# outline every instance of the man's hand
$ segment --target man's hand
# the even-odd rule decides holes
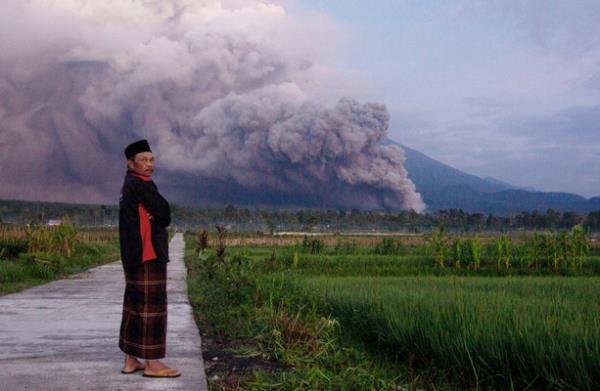
[[[151,215],[148,211],[147,214],[149,219],[153,219],[152,213]]]

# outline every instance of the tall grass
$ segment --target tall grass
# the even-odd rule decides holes
[[[26,252],[28,248],[28,243],[25,232],[24,230],[7,227],[0,226],[0,259],[14,258],[20,253]]]
[[[79,227],[77,229],[76,240],[80,242],[91,243],[109,243],[118,241],[119,237],[119,233],[117,229],[111,228],[85,228]]]
[[[416,357],[422,367],[433,367],[443,369],[451,381],[459,381],[467,387],[489,386],[500,388],[515,388],[589,390],[600,389],[600,322],[600,278],[551,278],[521,277],[517,278],[435,277],[335,277],[305,277],[302,287],[307,295],[318,298],[340,322],[353,330],[374,347],[400,358]]]
[[[270,273],[269,268],[278,269],[276,256],[273,261],[268,259],[274,255],[265,248],[246,249],[242,251],[227,252],[221,261],[213,249],[198,251],[194,237],[186,234],[186,248],[185,259],[188,270],[188,292],[196,320],[204,336],[219,341],[238,355],[258,361],[267,360],[276,371],[254,370],[250,373],[208,373],[209,389],[214,390],[395,390],[403,389],[398,374],[399,370],[387,362],[376,364],[364,349],[357,348],[353,343],[342,342],[337,321],[318,312],[316,307],[300,303],[284,279],[271,277],[281,273]],[[246,253],[251,253],[253,257],[268,257],[264,262],[253,262]]]
[[[376,253],[377,247],[357,247],[356,254],[337,254],[326,251],[319,253],[302,252],[300,248],[292,246],[276,248],[241,246],[228,248],[231,253],[240,255],[256,264],[261,264],[270,260],[273,252],[278,265],[282,268],[290,267],[307,275],[341,275],[345,276],[358,275],[398,276],[411,275],[467,275],[478,276],[517,275],[554,275],[558,273],[550,268],[539,268],[529,267],[527,262],[521,261],[520,254],[514,254],[511,259],[511,269],[506,271],[503,262],[499,271],[496,261],[491,254],[483,262],[479,256],[463,255],[462,262],[462,267],[457,268],[453,258],[449,258],[452,262],[448,262],[445,268],[441,268],[433,255],[423,255],[422,249],[403,247],[399,254],[384,254]],[[565,275],[580,275],[585,276],[600,275],[600,256],[587,256],[581,259],[581,266],[577,268],[560,268],[558,274]],[[471,246],[478,246],[477,242],[472,242]],[[492,254],[494,249],[487,250]]]
[[[70,274],[82,271],[91,266],[118,259],[117,231],[95,230],[76,230],[74,226],[66,222],[56,227],[37,226],[31,227],[0,227],[0,294],[4,294],[17,291],[26,287],[46,282]]]
[[[294,371],[285,371],[274,378],[257,380],[250,389],[306,389],[352,389],[350,377],[341,376],[343,366],[356,367],[349,360],[338,358],[328,362],[342,346],[339,341],[349,335],[346,346],[368,346],[372,355],[386,362],[383,366],[356,365],[370,380],[360,385],[376,384],[370,381],[381,374],[381,368],[390,365],[389,373],[401,374],[405,384],[433,389],[519,389],[600,390],[600,315],[600,254],[594,241],[574,240],[582,232],[534,234],[456,237],[437,247],[445,252],[441,261],[425,242],[415,244],[398,237],[371,237],[368,242],[353,238],[308,236],[277,244],[241,242],[229,247],[224,262],[211,265],[199,259],[191,263],[190,293],[199,292],[193,302],[204,304],[196,316],[215,321],[220,333],[255,338],[263,354],[294,366]],[[322,331],[323,338],[334,346],[333,351],[312,352],[299,346],[311,346],[320,331],[319,316],[340,325],[339,332]],[[203,252],[204,261],[210,260],[209,252]],[[372,389],[390,389],[383,386],[368,386]],[[315,353],[327,359],[313,360]],[[301,337],[310,329],[310,337]],[[209,249],[215,242],[209,238]]]
[[[70,258],[73,254],[75,246],[77,233],[75,228],[71,223],[63,221],[60,225],[51,227],[39,226],[30,227],[26,228],[28,244],[28,250],[31,252],[46,252],[55,255],[61,255],[65,257]]]

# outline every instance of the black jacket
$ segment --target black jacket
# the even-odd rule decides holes
[[[119,232],[121,256],[124,267],[133,267],[141,265],[143,261],[160,262],[169,262],[168,247],[168,234],[166,228],[171,223],[170,207],[167,201],[160,195],[156,186],[149,178],[128,171],[124,179],[119,206]],[[148,218],[148,212],[152,217]]]

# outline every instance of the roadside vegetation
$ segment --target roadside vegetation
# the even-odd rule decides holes
[[[86,270],[90,267],[109,262],[119,259],[118,234],[115,229],[85,229],[76,227],[67,220],[63,220],[58,226],[31,226],[27,227],[11,226],[0,226],[0,295],[15,292],[31,286],[41,284]]]
[[[592,390],[600,388],[600,302],[600,248],[581,225],[562,231],[508,233],[493,235],[449,235],[441,225],[430,234],[421,236],[391,237],[295,236],[280,240],[241,235],[186,233],[186,258],[189,273],[188,288],[196,319],[203,334],[203,348],[210,390],[384,390],[415,389],[458,390],[467,389]]]

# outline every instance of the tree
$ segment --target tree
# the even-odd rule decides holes
[[[310,231],[314,229],[317,226],[318,220],[317,216],[316,216],[312,214],[308,216],[305,221],[304,229]]]
[[[470,257],[473,265],[474,270],[478,270],[480,269],[481,261],[481,244],[480,240],[478,236],[475,236],[475,237],[470,243],[469,249],[471,253]]]
[[[456,237],[458,238],[455,238],[452,244],[452,250],[453,258],[455,265],[456,270],[461,268],[461,264],[463,257],[463,251],[460,238]]]
[[[496,244],[495,253],[497,264],[497,269],[499,272],[502,268],[502,264],[504,267],[507,271],[510,270],[512,254],[511,253],[511,245],[510,240],[507,236],[503,235],[496,240]]]
[[[223,213],[224,218],[228,221],[232,221],[236,219],[237,215],[237,210],[234,205],[229,204],[224,208]]]
[[[551,208],[548,208],[546,212],[546,218],[547,224],[549,228],[557,228],[560,222],[561,218],[561,217],[560,213]]]
[[[600,211],[593,211],[588,214],[586,218],[585,223],[586,227],[590,230],[594,230],[595,231],[600,230]]]
[[[566,212],[562,214],[561,225],[563,228],[567,228],[569,229],[578,224],[581,222],[581,218],[577,213],[573,212]]]
[[[572,228],[570,237],[571,241],[571,248],[576,261],[576,265],[580,270],[583,266],[583,262],[584,258],[588,255],[589,251],[589,245],[585,229],[581,225],[577,225]]]
[[[491,229],[497,229],[502,224],[501,220],[497,217],[490,213],[487,217],[486,222],[485,224],[488,230]]]
[[[474,213],[468,216],[468,223],[469,225],[477,230],[481,230],[482,226],[483,228],[485,218],[484,214],[480,213]]]
[[[447,240],[445,236],[445,229],[444,224],[439,224],[438,228],[433,230],[431,235],[429,239],[433,251],[436,257],[436,260],[438,267],[443,268],[445,267],[445,253],[448,245]]]
[[[352,218],[359,217],[361,215],[361,211],[359,209],[355,208],[354,207],[351,211],[350,215]]]
[[[269,218],[266,223],[267,225],[268,230],[270,235],[273,235],[276,227],[276,225],[273,218]]]

